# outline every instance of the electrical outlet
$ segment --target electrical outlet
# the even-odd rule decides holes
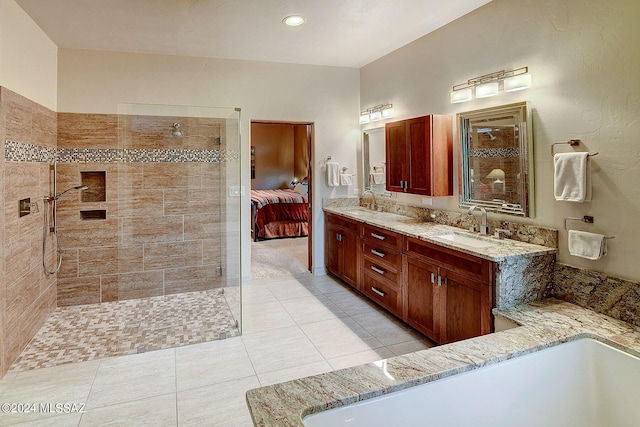
[[[355,195],[359,195],[360,193],[360,192],[359,188],[354,188],[353,190],[353,194]]]
[[[433,200],[432,198],[424,197],[422,199],[422,204],[425,205],[432,205]]]

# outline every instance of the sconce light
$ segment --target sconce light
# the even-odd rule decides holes
[[[493,170],[485,177],[494,181],[492,183],[492,188],[493,192],[504,193],[505,189],[504,181],[505,179],[505,172],[501,169],[498,168]]]
[[[481,84],[475,87],[475,92],[476,98],[484,98],[494,96],[498,94],[499,90],[499,84],[496,80],[488,83]]]
[[[395,112],[392,104],[382,104],[369,108],[360,113],[360,117],[359,124],[366,124],[372,121],[376,121],[393,117]]]
[[[451,103],[456,103],[465,102],[473,99],[472,89],[475,89],[475,98],[482,98],[494,96],[499,94],[500,82],[503,82],[503,91],[510,92],[526,89],[531,86],[531,75],[528,71],[528,67],[522,67],[514,70],[503,70],[470,79],[465,83],[454,85],[450,95]]]

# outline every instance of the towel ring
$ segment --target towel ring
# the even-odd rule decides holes
[[[567,227],[567,222],[568,220],[585,222],[586,223],[593,224],[594,222],[594,217],[592,216],[584,216],[583,218],[569,217],[564,218],[563,226],[564,226],[565,231],[570,231]],[[605,239],[609,240],[610,239],[615,239],[615,236],[611,236],[609,237],[605,236]]]
[[[570,140],[565,142],[553,143],[551,146],[551,153],[552,157],[555,156],[555,146],[558,145],[562,145],[567,144],[572,147],[578,146],[582,140],[578,139],[572,139]],[[596,153],[589,153],[588,156],[593,157],[591,156],[595,156],[599,154],[599,152],[594,152]]]

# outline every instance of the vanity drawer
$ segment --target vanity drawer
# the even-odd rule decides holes
[[[364,257],[362,266],[363,270],[375,276],[382,277],[396,284],[398,284],[401,277],[397,269],[393,268],[389,268],[384,264],[376,262],[368,257]]]
[[[404,250],[405,254],[415,257],[449,269],[467,277],[489,284],[493,283],[492,272],[492,262],[478,257],[426,242],[413,238],[407,237],[405,240],[405,246]]]
[[[362,254],[367,257],[378,262],[386,264],[400,271],[402,264],[402,258],[400,252],[384,246],[376,242],[363,241],[362,246]]]
[[[397,250],[402,250],[402,235],[389,231],[365,224],[361,224],[361,234],[362,238],[368,241],[373,242],[393,248]]]
[[[393,314],[401,318],[402,318],[402,294],[400,289],[390,285],[383,279],[379,279],[374,276],[375,273],[371,272],[365,270],[362,276],[363,281],[361,291],[372,300],[388,310]]]

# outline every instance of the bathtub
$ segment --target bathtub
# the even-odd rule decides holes
[[[347,426],[383,426],[422,427],[451,426],[494,427],[498,426],[591,427],[640,426],[640,359],[595,340],[582,339],[562,344],[513,359],[357,403],[309,415],[303,420],[306,427]]]

